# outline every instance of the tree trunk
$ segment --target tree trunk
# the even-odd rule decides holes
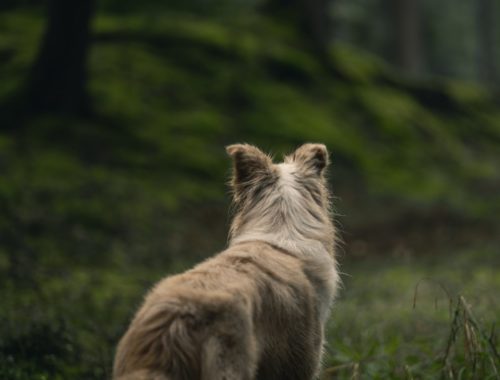
[[[476,16],[477,30],[477,62],[478,78],[485,83],[490,84],[495,82],[497,78],[496,72],[495,61],[494,24],[495,26],[495,8],[493,0],[477,0]]]
[[[28,79],[26,90],[26,95],[29,109],[34,113],[47,112],[57,112],[83,115],[89,113],[89,101],[86,87],[87,79],[87,70],[86,66],[90,35],[90,24],[94,9],[94,0],[49,0],[48,11],[48,21],[45,33],[37,56]]]
[[[269,0],[264,3],[263,12],[274,18],[280,22],[288,23],[298,30],[299,33],[312,51],[322,58],[326,57],[328,45],[331,37],[331,29],[332,25],[330,12],[332,0]]]
[[[393,33],[395,53],[395,61],[398,66],[408,73],[417,74],[422,70],[422,53],[421,16],[420,0],[392,0],[394,27]]]
[[[329,12],[330,10],[330,4],[331,0],[302,0],[301,4],[304,10],[303,30],[309,36],[313,49],[320,55],[326,55],[331,36],[331,20]]]

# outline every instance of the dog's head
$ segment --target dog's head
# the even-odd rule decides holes
[[[247,144],[237,144],[228,146],[226,150],[233,160],[233,172],[231,183],[236,214],[232,226],[232,237],[243,230],[254,229],[267,229],[271,231],[278,228],[288,228],[311,235],[317,230],[331,225],[330,216],[330,198],[326,183],[325,173],[329,163],[329,154],[324,144],[309,144],[301,146],[291,154],[285,157],[283,162],[275,164],[270,157],[255,147]]]

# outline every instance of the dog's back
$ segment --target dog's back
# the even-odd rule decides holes
[[[165,279],[150,292],[127,332],[119,344],[116,356],[114,373],[118,379],[156,379],[189,380],[201,378],[205,380],[234,379],[305,379],[315,372],[317,363],[314,357],[320,354],[322,334],[315,292],[310,280],[304,272],[300,260],[288,253],[261,242],[249,242],[236,245],[185,273]]]

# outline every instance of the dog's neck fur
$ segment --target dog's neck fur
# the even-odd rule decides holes
[[[303,259],[311,259],[318,258],[326,253],[330,259],[333,254],[335,235],[335,229],[331,221],[328,201],[326,195],[324,208],[311,200],[305,199],[301,196],[293,175],[297,168],[294,163],[282,163],[275,166],[277,173],[277,180],[272,191],[265,195],[256,204],[250,200],[245,204],[241,205],[235,216],[231,227],[230,240],[230,245],[251,241],[263,241],[281,248]]]

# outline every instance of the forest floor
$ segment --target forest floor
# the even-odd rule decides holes
[[[497,379],[500,366],[498,334],[494,328],[500,324],[500,282],[498,246],[485,246],[428,256],[356,256],[349,252],[339,255],[343,285],[333,310],[327,334],[324,379]],[[165,274],[178,272],[192,265],[186,262],[175,267],[158,265],[154,268],[137,266],[126,268],[120,264],[101,267],[68,267],[62,272],[55,272],[40,263],[32,283],[10,281],[1,289],[0,374],[3,379],[102,379],[110,376],[114,347],[146,291]]]

